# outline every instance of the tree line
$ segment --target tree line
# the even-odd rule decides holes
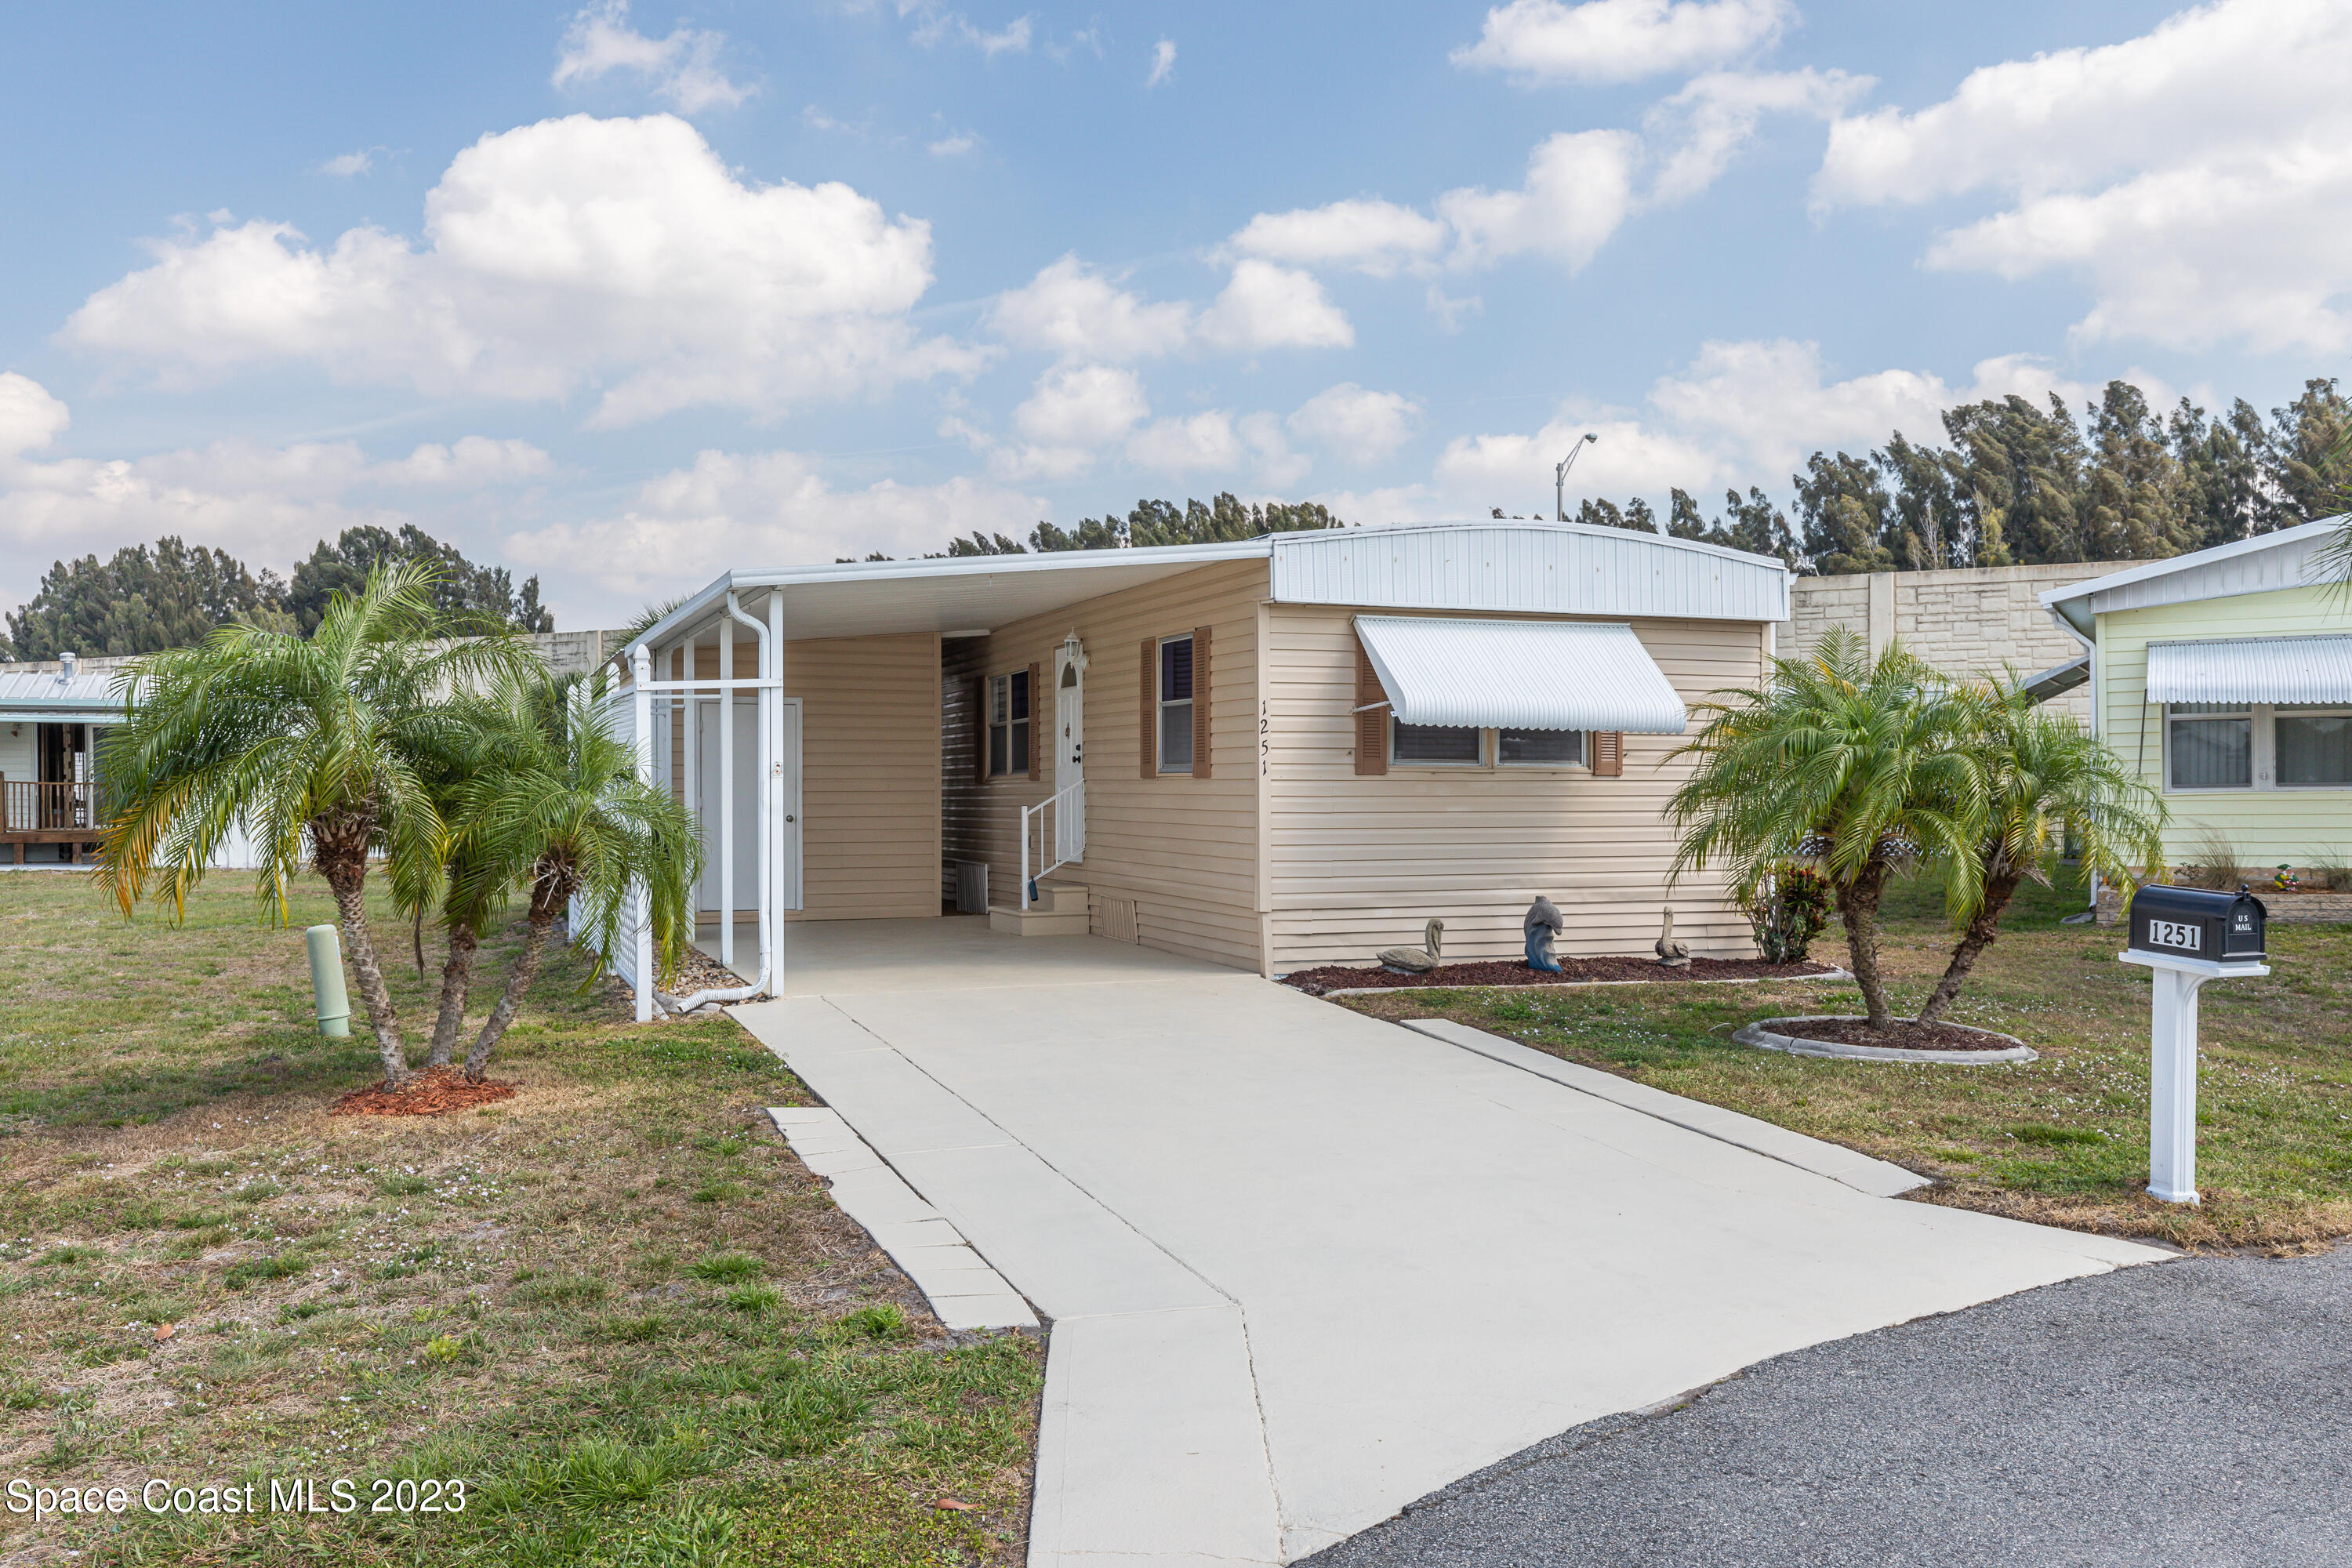
[[[1709,521],[1688,492],[1673,489],[1664,529],[1648,501],[1585,500],[1575,521],[1693,539],[1780,557],[1801,573],[1835,574],[2162,558],[2208,548],[2341,511],[2352,470],[2352,407],[2331,378],[2311,378],[2294,402],[2264,416],[2242,398],[2216,416],[2186,398],[2161,414],[2133,384],[2111,380],[2080,421],[2055,393],[2042,407],[2016,395],[1947,409],[1939,417],[1948,446],[1916,444],[1900,432],[1864,456],[1816,451],[1791,481],[1794,519],[1757,489],[1727,491],[1724,515]]]
[[[1034,525],[1023,543],[1001,532],[977,532],[950,540],[948,548],[925,558],[941,558],[1234,542],[1274,532],[1329,529],[1349,526],[1319,503],[1244,503],[1228,490],[1206,503],[1190,497],[1181,506],[1168,500],[1143,499],[1123,518],[1108,510],[1100,518],[1084,518],[1067,531],[1045,521]],[[865,557],[870,562],[891,559],[878,552]]]
[[[96,554],[52,563],[32,600],[5,616],[7,654],[17,660],[53,659],[67,650],[87,655],[140,655],[193,645],[220,627],[237,623],[307,636],[320,626],[338,595],[357,593],[378,568],[403,563],[428,572],[433,606],[447,623],[530,632],[553,631],[553,614],[541,603],[539,579],[533,575],[516,587],[508,570],[471,563],[461,552],[409,523],[395,532],[371,524],[348,528],[331,542],[324,541],[284,579],[266,568],[257,574],[228,552],[167,536],[152,545],[125,546],[103,563]]]

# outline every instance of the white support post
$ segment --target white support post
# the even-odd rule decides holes
[[[730,637],[735,621],[751,626],[759,635],[758,672],[753,689],[759,722],[759,784],[755,789],[758,822],[759,868],[758,888],[758,932],[761,971],[758,983],[773,991],[775,950],[771,932],[777,917],[774,901],[776,889],[772,875],[773,842],[782,825],[775,821],[770,784],[775,732],[771,723],[771,699],[780,683],[781,651],[772,628],[742,610],[737,595],[730,591],[726,598]]]
[[[696,817],[698,835],[707,836],[709,825],[701,821],[699,805],[699,752],[702,731],[702,697],[695,682],[698,676],[698,634],[690,634],[685,646],[686,679],[689,684],[685,693],[682,755],[682,799],[687,810]],[[699,880],[689,891],[688,904],[689,941],[698,939],[701,912],[701,887]]]
[[[791,889],[784,864],[785,851],[793,837],[785,833],[782,809],[784,800],[783,659],[784,652],[782,592],[772,588],[767,604],[769,677],[773,684],[761,689],[761,696],[769,708],[772,742],[768,770],[770,805],[761,820],[773,827],[772,838],[763,845],[773,895],[772,914],[763,951],[772,994],[781,982],[783,950],[783,910]]]
[[[734,804],[735,693],[731,686],[735,635],[733,620],[724,618],[720,624],[719,663],[721,684],[719,695],[719,901],[721,909],[720,961],[723,966],[732,970],[735,955],[734,842],[736,821]]]
[[[2150,1172],[2148,1194],[2162,1203],[2198,1205],[2195,1164],[2198,994],[2206,977],[2175,969],[2158,968],[2152,974]]]
[[[640,882],[628,904],[634,928],[627,935],[634,947],[635,964],[634,982],[635,1022],[650,1023],[654,1016],[654,976],[648,889]],[[654,780],[654,752],[652,731],[651,654],[642,643],[633,650],[634,707],[634,739],[637,779],[649,785]]]
[[[2119,955],[2121,961],[2152,970],[2149,1195],[2163,1203],[2199,1205],[2195,1164],[2199,991],[2207,981],[2217,978],[2262,977],[2271,973],[2265,963],[2246,962],[2225,963],[2134,948]]]

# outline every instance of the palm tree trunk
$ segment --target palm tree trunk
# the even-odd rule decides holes
[[[337,906],[346,948],[380,1051],[387,1083],[396,1087],[405,1082],[409,1077],[393,1003],[373,944],[364,902],[364,870],[338,865],[322,867]]]
[[[464,1016],[479,937],[470,925],[461,921],[452,927],[449,937],[448,956],[443,969],[439,1007],[428,1060],[428,1068],[449,1066],[464,1024]]]
[[[1957,996],[1974,965],[1997,937],[2000,917],[2021,882],[2020,875],[2009,873],[1987,875],[1980,907],[1969,923],[1947,969],[1918,1015],[1919,1022],[1935,1022]]]
[[[534,981],[542,960],[549,935],[560,905],[542,910],[536,899],[526,927],[525,942],[499,997],[465,1063],[466,1077],[478,1081],[484,1073],[488,1057],[514,1019],[523,997]]]
[[[1853,882],[1839,885],[1837,899],[1839,910],[1844,927],[1853,972],[1863,995],[1871,1029],[1882,1031],[1892,1028],[1893,1020],[1878,963],[1878,934],[1876,916],[1887,872],[1885,863],[1874,859]]]

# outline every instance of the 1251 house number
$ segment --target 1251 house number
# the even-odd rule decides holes
[[[2189,952],[2201,952],[2202,926],[2153,919],[2148,921],[2147,939],[2151,946],[2168,947]]]

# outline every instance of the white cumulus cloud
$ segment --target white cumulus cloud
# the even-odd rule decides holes
[[[985,318],[992,330],[1014,346],[1093,359],[1120,361],[1165,354],[1181,347],[1191,332],[1192,308],[1180,302],[1145,303],[1135,294],[1118,287],[1070,254],[1042,268],[1028,284],[998,296]]]
[[[0,373],[0,460],[47,447],[70,423],[68,406],[34,380],[16,372]]]
[[[373,168],[371,151],[360,150],[329,158],[319,166],[320,173],[337,178],[351,178],[369,172]]]
[[[1642,149],[1638,137],[1621,130],[1556,133],[1532,151],[1524,186],[1512,190],[1459,189],[1440,196],[1437,208],[1456,233],[1455,258],[1463,265],[1475,265],[1532,251],[1564,262],[1571,271],[1581,268],[1624,221],[1634,206],[1634,170]]]
[[[1041,499],[968,477],[924,487],[885,480],[860,488],[836,488],[813,457],[788,451],[744,455],[713,449],[698,453],[691,465],[647,479],[614,515],[560,523],[511,536],[507,557],[530,570],[563,574],[593,584],[618,605],[634,605],[701,584],[729,567],[828,561],[878,551],[901,558],[940,549],[951,535],[977,531],[1021,535],[1049,510]]]
[[[657,40],[639,33],[628,24],[628,0],[604,0],[575,14],[561,43],[551,84],[561,89],[575,82],[593,82],[616,70],[646,78],[655,94],[689,115],[715,107],[738,107],[756,89],[733,83],[718,67],[718,55],[725,41],[722,34],[679,27]]]
[[[425,393],[552,400],[602,386],[591,423],[615,426],[685,407],[719,404],[772,415],[805,401],[858,395],[908,378],[976,368],[981,356],[947,340],[918,338],[907,315],[931,281],[929,227],[919,219],[894,218],[845,184],[753,185],[729,171],[692,126],[669,115],[610,121],[578,115],[485,136],[456,157],[426,200],[424,247],[377,228],[355,228],[318,247],[288,225],[258,219],[222,224],[204,237],[153,241],[154,263],[95,293],[66,323],[65,341],[95,353],[153,365],[163,384],[183,386],[246,365],[307,360],[348,381],[409,385]]]
[[[1375,276],[1386,276],[1433,259],[1444,250],[1449,234],[1445,223],[1412,209],[1380,199],[1360,198],[1338,201],[1320,207],[1255,216],[1227,242],[1234,250],[1277,261],[1305,266],[1346,265]]]
[[[1153,47],[1151,64],[1146,84],[1147,89],[1155,89],[1171,76],[1177,56],[1177,46],[1171,41],[1164,38],[1158,41]]]
[[[2343,90],[2346,60],[2352,59],[2352,9],[2329,0],[2221,0],[2177,14],[2147,34],[2113,46],[2065,49],[1976,69],[1948,100],[1911,113],[1892,107],[1838,120],[1813,188],[1817,206],[1911,204],[1984,193],[2001,208],[1938,235],[1925,258],[1930,268],[1981,269],[2012,279],[2056,269],[2085,279],[2094,300],[2075,331],[2088,340],[2137,337],[2184,349],[2236,342],[2259,352],[2336,353],[2352,344],[2352,317],[2341,301],[2352,283],[2352,100]]]
[[[1398,393],[1371,391],[1353,382],[1342,382],[1312,397],[1288,416],[1286,426],[1295,436],[1358,463],[1373,463],[1389,456],[1409,438],[1422,406]]]
[[[1200,319],[1197,331],[1200,341],[1212,348],[1242,353],[1277,347],[1348,347],[1354,342],[1353,328],[1312,275],[1254,258],[1237,262],[1228,284]]]
[[[1451,58],[1459,66],[1502,70],[1526,82],[1620,82],[1717,65],[1769,46],[1797,16],[1790,0],[1594,0],[1571,5],[1561,0],[1514,0],[1487,11],[1479,40],[1455,50]]]

